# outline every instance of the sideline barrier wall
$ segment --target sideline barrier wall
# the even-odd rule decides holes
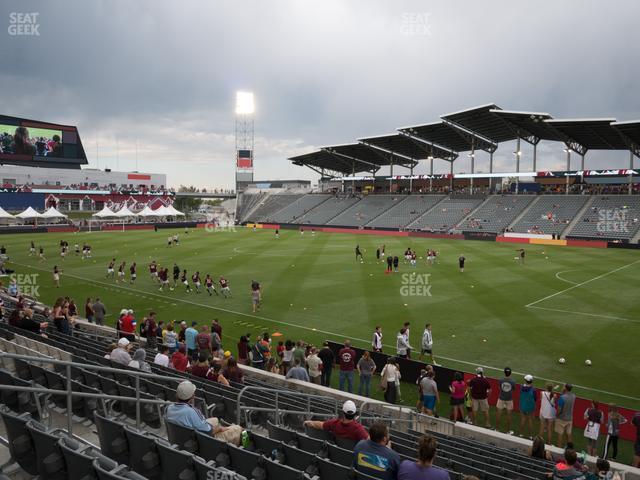
[[[419,377],[420,371],[427,364],[416,360],[399,358],[398,363],[402,376],[402,380],[408,382],[407,388],[416,388],[415,383]],[[620,438],[632,441],[636,439],[636,429],[630,422],[637,411],[619,406],[618,411],[629,421],[620,427]],[[436,373],[435,377],[439,391],[449,393],[448,387],[453,380],[456,370],[441,366],[433,366]],[[590,407],[590,400],[585,398],[577,397],[574,405],[573,420],[574,427],[584,428],[587,422],[584,418],[584,411]],[[376,373],[379,374],[391,355],[378,352],[373,352],[369,350],[372,358],[376,364]],[[487,378],[491,384],[491,391],[488,404],[495,406],[497,402],[499,392],[498,380],[487,376]],[[514,411],[519,412],[519,404],[520,384],[518,384],[513,394]],[[332,341],[328,341],[329,346],[337,358],[339,350],[343,348],[343,344]],[[535,416],[539,414],[541,395],[542,389],[536,388],[538,395],[536,405]],[[356,363],[362,355],[365,349],[351,346],[356,352]],[[607,417],[608,406],[604,404],[599,404],[599,408],[605,415],[605,422]],[[473,378],[475,374],[463,372],[465,382]],[[442,416],[447,416],[448,412],[441,412]],[[518,376],[514,374],[514,380],[518,381]],[[338,371],[340,367],[335,367],[334,372]],[[536,382],[540,385],[543,381],[539,380]],[[378,388],[374,383],[371,388]],[[605,435],[606,430],[602,430]]]

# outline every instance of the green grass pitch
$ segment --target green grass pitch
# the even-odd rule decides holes
[[[386,352],[395,352],[395,336],[404,321],[411,321],[411,344],[417,348],[424,323],[432,322],[436,360],[446,366],[471,371],[477,365],[485,365],[489,376],[498,377],[506,364],[512,368],[517,382],[524,373],[532,373],[539,388],[548,380],[574,383],[578,395],[640,409],[637,386],[639,382],[637,338],[640,326],[638,296],[640,261],[636,251],[526,245],[526,264],[516,261],[518,244],[320,233],[281,230],[279,240],[271,230],[239,228],[235,231],[210,232],[191,229],[188,235],[182,230],[4,235],[0,240],[7,248],[11,266],[19,273],[34,274],[40,299],[49,304],[62,294],[74,297],[82,314],[85,297],[102,297],[109,313],[108,323],[112,325],[120,308],[133,308],[139,319],[150,310],[158,311],[158,319],[208,322],[217,317],[223,325],[225,345],[234,352],[238,337],[244,333],[281,332],[283,339],[301,339],[318,344],[325,339],[340,341],[350,337],[356,346],[369,346],[374,325],[382,325]],[[161,293],[148,275],[148,263],[153,259],[172,268],[174,260],[182,268],[218,277],[223,274],[230,282],[233,298],[211,297],[206,293],[186,293],[183,288]],[[138,263],[138,278],[135,284],[118,284],[104,277],[110,258]],[[400,256],[399,273],[384,274],[385,264],[376,264],[375,249],[385,243],[386,253]],[[257,280],[263,284],[263,305],[256,314],[251,313],[250,280]],[[92,245],[93,259],[84,261],[74,255],[72,246],[86,242]],[[43,263],[28,255],[30,240],[44,247],[47,260]],[[420,256],[416,269],[404,263],[402,254],[408,246],[416,250]],[[415,405],[415,386],[403,386],[403,404]],[[437,265],[427,266],[424,256],[427,247],[439,251]],[[54,264],[62,268],[61,288],[55,289],[51,273]],[[59,256],[59,240],[68,240],[71,252],[63,262]],[[168,233],[180,233],[180,246],[166,248]],[[356,262],[354,250],[358,243],[364,254],[364,263]],[[458,258],[461,253],[467,258],[464,274],[459,272]],[[443,397],[440,413],[448,415],[448,403]],[[578,446],[582,443],[581,432],[575,433]],[[594,362],[589,368],[583,364],[586,358]],[[631,447],[622,442],[623,455]],[[566,357],[566,364],[559,365],[558,358]],[[380,392],[374,389],[374,397],[380,398]]]
[[[238,336],[248,331],[282,332],[283,338],[302,339],[314,342],[352,338],[357,346],[368,346],[374,325],[382,325],[386,352],[394,351],[396,333],[404,321],[412,322],[411,342],[417,349],[424,322],[432,322],[437,360],[444,365],[469,371],[477,364],[501,369],[508,364],[515,372],[534,374],[540,387],[545,379],[576,384],[578,394],[639,409],[638,387],[640,372],[628,367],[637,363],[637,335],[640,328],[640,306],[637,301],[640,261],[635,251],[526,245],[526,264],[520,265],[515,259],[519,245],[476,241],[442,240],[319,233],[284,230],[276,240],[272,230],[238,229],[234,232],[180,231],[180,246],[166,248],[167,230],[134,232],[35,234],[6,235],[1,238],[18,273],[38,273],[37,284],[42,301],[50,303],[59,295],[71,295],[81,308],[86,297],[102,297],[110,313],[109,324],[122,307],[132,307],[140,317],[153,308],[162,320],[209,320],[220,318],[228,345],[235,345]],[[184,289],[161,293],[149,278],[147,265],[153,259],[171,268],[174,261],[190,273],[197,269],[201,274],[224,275],[229,279],[234,298],[210,297],[206,294],[185,293]],[[106,265],[110,258],[138,263],[138,279],[135,285],[119,284],[105,278]],[[439,251],[437,264],[429,267],[421,257],[416,268],[404,264],[402,254],[410,246],[422,257],[428,247]],[[375,249],[385,243],[387,253],[401,256],[399,273],[386,275],[384,265],[376,264]],[[249,288],[253,279],[263,283],[263,307],[252,315]],[[73,254],[73,244],[88,241],[93,248],[93,260],[82,260]],[[27,256],[31,239],[45,248],[46,262]],[[57,244],[63,238],[71,244],[71,253],[62,262]],[[61,289],[54,288],[51,272],[54,264],[62,268]],[[358,243],[365,256],[364,264],[355,260],[354,247]],[[458,271],[458,256],[463,253],[467,260],[464,274]],[[559,357],[567,358],[565,366],[558,363]],[[591,368],[584,365],[585,359],[593,360]]]

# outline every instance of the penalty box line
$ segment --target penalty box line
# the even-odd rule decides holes
[[[185,299],[169,297],[176,301],[201,307],[220,311],[231,314],[260,320],[272,323],[323,334],[342,339],[348,338],[370,346],[371,341],[367,340],[305,326],[290,323],[244,312],[240,312],[225,308],[212,305],[203,304]],[[65,273],[65,276],[92,283],[104,288],[117,288],[126,291],[131,291],[142,294],[154,296],[163,299],[167,297],[154,292],[150,292],[129,287],[100,281],[87,278],[76,275]],[[443,356],[439,356],[441,359],[475,367],[480,366],[484,368],[499,372],[503,370],[502,368],[467,361]],[[574,386],[588,391],[606,394],[617,397],[640,402],[640,398],[625,395],[574,384]],[[48,272],[47,269],[20,263],[12,262],[13,264],[41,271]],[[539,379],[560,384],[564,383],[559,381],[538,376]],[[383,346],[392,350],[395,349],[395,345],[389,345],[385,344]],[[524,373],[514,371],[513,373],[517,375],[524,375]]]
[[[605,273],[592,278],[583,282],[577,283],[567,288],[554,293],[537,300],[524,306],[527,308],[533,307],[535,305],[544,301],[548,300],[557,296],[575,289],[605,277],[634,265],[640,262],[640,259],[617,268]]]

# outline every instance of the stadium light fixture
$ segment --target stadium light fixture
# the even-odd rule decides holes
[[[471,153],[466,154],[471,158],[474,158],[475,156],[475,154]]]
[[[513,154],[517,156],[521,156],[522,154],[522,152],[520,151],[514,151]]]
[[[235,112],[239,115],[252,115],[255,111],[254,99],[254,95],[252,92],[248,92],[238,91],[236,94],[236,107]]]
[[[427,157],[427,160],[432,160],[435,158],[431,155]]]

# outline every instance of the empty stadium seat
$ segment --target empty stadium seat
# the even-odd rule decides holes
[[[283,442],[287,444],[292,444],[297,445],[297,433],[293,430],[292,430],[278,426],[270,422],[269,421],[267,426],[270,438]]]
[[[196,433],[198,449],[197,455],[208,461],[214,461],[218,466],[227,467],[231,466],[231,461],[228,444],[226,442],[219,440],[208,434],[200,432]]]
[[[96,413],[94,419],[98,434],[102,453],[107,457],[121,464],[126,464],[129,460],[129,445],[124,431],[124,427],[119,423]]]
[[[67,436],[63,436],[57,441],[65,460],[67,474],[69,479],[86,480],[92,480],[96,478],[93,463],[94,459],[102,456],[100,452],[92,447]]]
[[[305,426],[304,429],[306,435],[314,439],[335,443],[333,435],[330,433],[322,429],[317,429]]]
[[[98,480],[147,480],[143,476],[131,471],[125,466],[119,465],[111,459],[103,457],[97,457],[93,463]]]
[[[58,480],[65,480],[67,476],[65,460],[58,442],[64,432],[57,430],[50,430],[40,423],[31,419],[26,425],[26,427],[31,436],[36,453],[36,464],[39,476],[43,479]]]
[[[36,450],[31,435],[27,428],[27,424],[32,418],[29,414],[25,413],[18,415],[11,411],[5,407],[1,407],[0,414],[4,423],[9,445],[9,451],[12,461],[17,463],[23,470],[32,475],[38,475]]]
[[[198,453],[198,441],[196,437],[196,430],[191,429],[165,420],[165,424],[167,432],[167,436],[170,443],[177,445],[179,449],[192,453]]]
[[[279,463],[278,463],[268,459],[264,462],[264,466],[266,471],[266,478],[269,480],[299,480],[304,479],[304,473],[301,471]]]
[[[237,447],[233,445],[229,444],[229,451],[231,462],[231,468],[235,471],[244,476],[256,480],[266,479],[266,472],[264,466],[266,459],[260,455],[243,448]]]
[[[160,479],[165,480],[195,480],[197,476],[193,459],[193,455],[187,452],[179,450],[176,446],[169,443],[161,439],[156,439],[156,446],[160,457],[161,471]]]
[[[145,433],[137,431],[125,425],[123,429],[125,434],[129,448],[129,458],[127,465],[133,470],[151,480],[159,479],[161,475],[160,457],[156,447],[156,438]]]

